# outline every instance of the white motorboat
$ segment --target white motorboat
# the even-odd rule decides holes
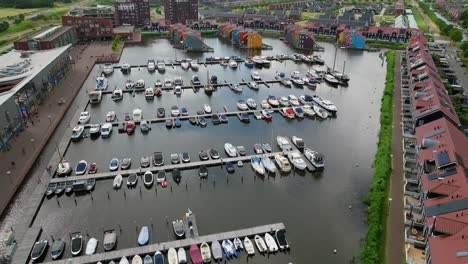
[[[274,238],[268,233],[266,233],[264,237],[268,248],[269,252],[276,252],[278,251],[278,247],[276,243]]]
[[[103,68],[103,72],[105,75],[109,75],[113,73],[114,69],[113,65],[109,63],[105,63],[107,64],[104,64]]]
[[[276,171],[276,167],[272,161],[266,156],[263,156],[262,159],[262,163],[265,169],[270,172],[273,173],[277,172]]]
[[[165,63],[162,59],[161,61],[158,61],[157,64],[157,68],[159,72],[165,72]]]
[[[251,76],[251,77],[254,81],[258,81],[262,79],[261,78],[258,72],[259,71],[252,71]]]
[[[229,63],[229,67],[233,68],[234,69],[238,67],[238,65],[236,61],[232,60],[230,60]]]
[[[211,106],[208,104],[204,104],[203,107],[204,112],[208,114],[212,112]]]
[[[193,75],[191,81],[192,84],[195,85],[200,85],[201,83],[199,76],[195,75]]]
[[[199,65],[197,61],[192,61],[191,63],[190,61],[190,66],[193,71],[197,71],[199,69]]]
[[[271,107],[271,105],[269,104],[267,100],[261,100],[261,103],[260,104],[262,109],[270,109]]]
[[[108,82],[107,78],[104,77],[104,76],[100,76],[96,78],[96,83],[95,90],[106,90],[108,87]]]
[[[244,248],[244,246],[241,240],[237,237],[236,236],[233,240],[233,241],[235,248],[237,251],[245,249]]]
[[[190,64],[189,63],[184,61],[184,62],[181,63],[181,68],[185,70],[188,70],[190,66]]]
[[[63,160],[58,164],[57,169],[57,173],[59,177],[63,177],[63,176],[71,174],[72,168],[70,164],[67,160]]]
[[[135,255],[132,259],[132,260],[131,264],[143,264],[143,261],[141,257],[137,254],[138,255]]]
[[[312,164],[316,169],[320,170],[324,169],[325,164],[324,163],[324,158],[323,154],[320,153],[312,150],[308,148],[304,148],[304,155]]]
[[[294,110],[292,108],[288,107],[283,107],[285,108],[281,108],[279,112],[282,116],[286,117],[291,119],[295,117]]]
[[[304,105],[303,107],[302,105],[302,109],[304,113],[305,114],[311,117],[315,115],[315,111],[313,110],[312,106],[308,105]]]
[[[110,136],[112,132],[113,128],[113,127],[111,123],[106,123],[101,126],[100,134],[101,132],[101,137],[106,138]]]
[[[283,96],[279,98],[279,101],[280,105],[285,107],[289,106],[290,103],[289,102],[288,98],[285,96]]]
[[[177,85],[177,86],[174,87],[174,94],[179,96],[180,95],[182,94],[182,87]]]
[[[326,100],[316,95],[313,95],[312,98],[314,101],[316,103],[321,107],[326,110],[332,114],[335,114],[338,110],[335,104],[332,102],[328,100]]]
[[[252,242],[251,241],[248,237],[245,237],[244,240],[244,246],[246,251],[248,255],[254,255],[255,253],[254,247]]]
[[[291,79],[300,79],[301,77],[301,75],[299,71],[293,71],[291,74]]]
[[[147,65],[147,67],[148,71],[152,72],[155,71],[157,66],[156,65],[155,61],[153,60],[148,60]]]
[[[111,160],[109,164],[109,170],[114,171],[118,169],[120,165],[120,163],[119,159],[115,158],[111,159]]]
[[[153,100],[154,98],[154,89],[152,88],[146,88],[145,91],[145,99],[148,100]]]
[[[288,154],[288,158],[294,167],[295,168],[301,170],[305,170],[307,166],[307,165],[303,159],[301,154],[297,151],[294,151]]]
[[[183,80],[181,76],[176,76],[174,79],[174,85],[177,86],[182,86],[183,84]]]
[[[258,250],[259,250],[259,252],[263,254],[264,253],[268,250],[267,246],[266,246],[265,242],[261,236],[257,235],[255,235],[254,240]]]
[[[259,156],[255,156],[251,158],[251,165],[254,170],[261,175],[264,175],[265,173],[265,169],[263,165],[261,160],[262,160]]]
[[[230,143],[225,143],[224,147],[226,154],[230,157],[236,157],[237,155],[237,151],[236,147],[235,147]]]
[[[127,89],[131,89],[135,88],[135,83],[132,81],[131,80],[127,80],[125,84],[125,88]]]
[[[131,67],[130,64],[126,63],[123,63],[121,66],[121,71],[124,73],[128,73],[131,71]]]
[[[114,122],[116,118],[116,114],[115,111],[110,111],[106,113],[106,116],[105,121],[108,122]]]
[[[150,171],[146,171],[143,176],[144,185],[147,187],[149,187],[153,185],[154,179],[153,173]]]
[[[49,244],[47,240],[40,240],[36,242],[35,243],[31,251],[31,252],[30,256],[33,263],[37,260],[42,259],[47,249]]]
[[[292,83],[296,86],[298,87],[302,87],[304,85],[304,81],[300,78],[291,78]]]
[[[207,242],[200,244],[200,251],[202,258],[203,263],[207,263],[211,262],[211,252],[210,247]]]
[[[312,107],[317,116],[318,116],[325,119],[328,118],[328,112],[324,110],[323,109],[316,105],[312,105]]]
[[[256,81],[251,81],[249,84],[250,88],[257,90],[258,90],[259,86],[258,88],[258,85]]]
[[[302,138],[300,138],[296,136],[292,136],[292,141],[295,146],[300,150],[304,149],[305,145],[305,144]]]
[[[86,111],[82,112],[81,111],[79,118],[79,123],[84,125],[85,124],[89,122],[90,118],[90,113]]]
[[[119,264],[129,264],[129,263],[128,259],[124,256],[120,259]]]
[[[248,98],[246,101],[247,106],[251,109],[256,109],[257,107],[256,101],[252,98]]]
[[[223,256],[222,249],[220,244],[219,241],[215,240],[211,242],[211,249],[213,256],[214,260],[217,261],[222,260]]]
[[[325,74],[324,77],[325,81],[330,84],[334,86],[339,84],[341,82],[332,75],[330,74]]]
[[[286,151],[290,151],[292,148],[291,144],[287,138],[286,137],[278,136],[277,137],[277,143],[281,149],[281,150]]]
[[[143,116],[142,110],[138,108],[136,109],[134,109],[132,114],[133,116],[133,121],[136,122],[140,122],[142,120]]]
[[[288,98],[290,104],[294,106],[299,106],[300,104],[298,98],[294,95],[289,95]]]
[[[286,78],[281,79],[281,83],[285,86],[287,87],[291,87],[292,85],[292,81],[288,78],[284,77]]]
[[[249,109],[249,108],[245,101],[243,100],[238,100],[236,104],[237,108],[242,111],[245,111]]]
[[[233,91],[238,92],[242,92],[243,90],[242,86],[240,84],[236,83],[232,84],[230,87]]]
[[[75,174],[77,175],[81,175],[85,174],[88,168],[88,165],[86,161],[84,160],[82,160],[78,162],[75,168]]]
[[[123,180],[123,178],[121,174],[118,174],[118,175],[114,177],[113,184],[113,188],[117,189],[121,187]]]
[[[171,79],[167,78],[164,80],[164,82],[163,86],[166,88],[171,88],[173,85],[173,81]]]
[[[300,117],[298,118],[303,118],[304,114],[304,113],[301,107],[299,106],[294,107],[292,108],[294,112],[295,116]]]
[[[168,263],[171,264],[176,264],[180,263],[178,261],[177,251],[175,250],[176,249],[171,247],[168,251],[167,255],[168,259]]]
[[[81,139],[82,135],[84,131],[84,126],[80,125],[77,126],[76,126],[72,129],[71,140],[74,141],[79,141],[77,140]]]
[[[267,100],[269,104],[273,107],[277,107],[279,106],[279,102],[277,98],[275,96],[271,95],[269,95]]]
[[[111,98],[113,101],[117,101],[122,99],[123,97],[123,93],[122,89],[116,88],[112,93]]]
[[[145,81],[142,79],[140,79],[136,81],[135,84],[135,88],[139,88],[138,89],[146,87],[145,86]]]
[[[178,107],[176,106],[172,106],[171,109],[171,116],[176,117],[180,115],[180,111]]]
[[[184,249],[184,247],[183,249],[182,247],[178,249],[177,254],[178,259],[179,263],[180,264],[188,263],[187,262],[187,258],[186,253]]]
[[[82,249],[83,245],[83,241],[81,233],[77,232],[77,233],[72,234],[71,243],[71,250],[72,256],[76,256],[80,254],[81,254]]]
[[[291,170],[291,165],[287,158],[285,157],[281,154],[276,154],[274,158],[276,163],[282,172],[290,172]]]
[[[85,254],[88,255],[93,255],[96,251],[96,249],[98,244],[98,240],[95,238],[90,238],[87,243],[87,245],[85,250]]]

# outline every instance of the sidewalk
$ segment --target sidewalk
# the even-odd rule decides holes
[[[387,259],[386,263],[391,264],[399,264],[404,263],[404,227],[403,212],[404,208],[403,201],[403,152],[402,148],[401,105],[401,53],[396,51],[395,56],[393,102],[392,147],[392,175],[390,181],[390,189],[389,198],[391,198],[387,225],[387,250],[386,255]]]
[[[75,62],[71,69],[60,82],[48,95],[43,104],[39,106],[37,114],[33,118],[30,125],[14,139],[10,141],[11,149],[7,152],[0,153],[0,210],[3,215],[9,203],[31,168],[33,167],[43,148],[47,143],[50,137],[66,112],[93,67],[95,61],[95,57],[110,50],[110,45],[104,45],[98,43],[89,45],[73,47],[70,53]],[[63,97],[66,103],[58,106],[58,100]],[[49,175],[41,175],[35,182],[40,183],[42,177],[49,177]]]

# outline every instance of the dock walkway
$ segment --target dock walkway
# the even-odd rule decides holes
[[[138,254],[142,257],[146,255],[153,256],[156,251],[160,251],[166,253],[169,248],[188,248],[194,244],[198,245],[205,242],[211,243],[209,242],[216,240],[221,241],[227,239],[231,240],[236,237],[242,238],[245,237],[251,237],[258,234],[262,235],[268,232],[272,232],[276,230],[285,230],[285,226],[284,223],[277,223],[266,225],[219,233],[180,240],[171,241],[169,242],[157,243],[145,246],[130,248],[102,253],[89,256],[73,257],[73,264],[92,263],[99,263],[97,262],[107,263],[112,260],[117,261],[118,262],[124,255],[129,259]],[[47,264],[64,264],[68,263],[67,260],[60,260],[56,261],[50,262]]]

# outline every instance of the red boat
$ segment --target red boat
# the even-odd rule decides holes
[[[165,181],[164,180],[161,184],[161,185],[163,188],[167,187],[167,182]]]
[[[272,119],[272,117],[270,113],[264,110],[263,109],[261,113],[264,120],[271,121]]]
[[[202,262],[202,258],[201,253],[197,245],[191,245],[190,250],[190,256],[193,264],[201,264]]]
[[[161,88],[156,88],[154,91],[155,95],[157,96],[161,96],[162,95],[162,91]]]
[[[89,168],[88,171],[89,174],[95,174],[97,171],[97,167],[96,163],[92,163]]]
[[[129,121],[128,123],[127,121],[126,130],[126,131],[128,135],[133,134],[133,133],[135,129],[135,123],[133,121]]]

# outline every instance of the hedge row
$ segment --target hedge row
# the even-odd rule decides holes
[[[391,163],[392,123],[392,105],[394,82],[395,51],[387,51],[385,54],[387,62],[387,69],[384,93],[381,101],[380,118],[380,130],[378,136],[378,143],[374,161],[374,176],[371,184],[371,188],[366,200],[368,207],[368,229],[364,245],[362,246],[360,255],[361,263],[366,264],[384,263],[386,239],[386,222],[388,207],[388,183],[392,172]]]
[[[450,37],[450,39],[456,42],[462,41],[463,37],[463,33],[452,25],[449,25],[435,15],[436,14],[432,11],[427,3],[420,1],[419,0],[419,4],[421,8],[428,17],[439,27],[441,34]]]

